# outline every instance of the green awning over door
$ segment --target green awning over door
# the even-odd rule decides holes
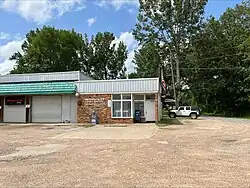
[[[40,95],[53,94],[74,94],[76,91],[76,87],[74,83],[72,82],[40,82],[38,83],[33,83],[7,84],[0,84],[0,95],[17,95],[21,94],[26,95],[35,95],[42,94]]]

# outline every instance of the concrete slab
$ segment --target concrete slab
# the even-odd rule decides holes
[[[140,125],[129,125],[126,127],[108,127],[104,125],[97,125],[93,127],[89,128],[79,128],[76,130],[70,131],[66,133],[61,134],[54,137],[52,138],[55,139],[142,139],[151,138],[155,133],[158,128],[155,124],[142,124]]]
[[[16,148],[18,151],[11,154],[0,156],[0,161],[10,161],[16,159],[31,157],[35,156],[44,155],[52,153],[57,152],[67,147],[67,145],[59,144],[45,144],[47,145],[33,146],[27,146]]]

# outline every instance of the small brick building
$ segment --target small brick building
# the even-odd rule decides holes
[[[91,114],[95,111],[99,123],[111,124],[114,123],[133,123],[136,110],[141,112],[141,122],[156,122],[160,120],[161,115],[160,86],[159,78],[126,79],[116,80],[94,80],[84,75],[78,71],[71,72],[41,73],[14,75],[10,75],[0,76],[0,122],[13,123],[11,122],[26,123],[32,122],[39,123],[71,122],[82,123],[91,123]]]
[[[133,123],[134,119],[135,111],[140,109],[141,115],[141,122],[156,122],[160,120],[161,116],[160,88],[159,78],[145,78],[141,79],[132,79],[110,80],[92,80],[80,81],[76,82],[78,99],[77,100],[77,122],[82,123],[90,123],[90,115],[94,110],[97,114],[99,123]]]

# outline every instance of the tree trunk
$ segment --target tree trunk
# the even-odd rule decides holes
[[[170,59],[171,69],[172,81],[174,96],[176,108],[177,107],[179,106],[179,103],[177,103],[177,98],[176,93],[175,82],[174,78],[173,65],[172,57],[172,53],[170,51]]]
[[[179,55],[177,51],[176,56],[176,86],[177,90],[176,103],[177,107],[179,107],[179,103],[180,89],[180,75],[179,60]]]

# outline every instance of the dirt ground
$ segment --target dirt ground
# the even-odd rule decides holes
[[[202,118],[199,120],[183,120],[185,124],[169,126],[163,129],[157,129],[151,137],[142,139],[84,139],[65,137],[59,137],[72,132],[83,131],[84,128],[58,127],[42,126],[0,126],[0,187],[210,187],[250,187],[250,121],[216,118]],[[119,128],[123,131],[127,131],[129,128]]]

